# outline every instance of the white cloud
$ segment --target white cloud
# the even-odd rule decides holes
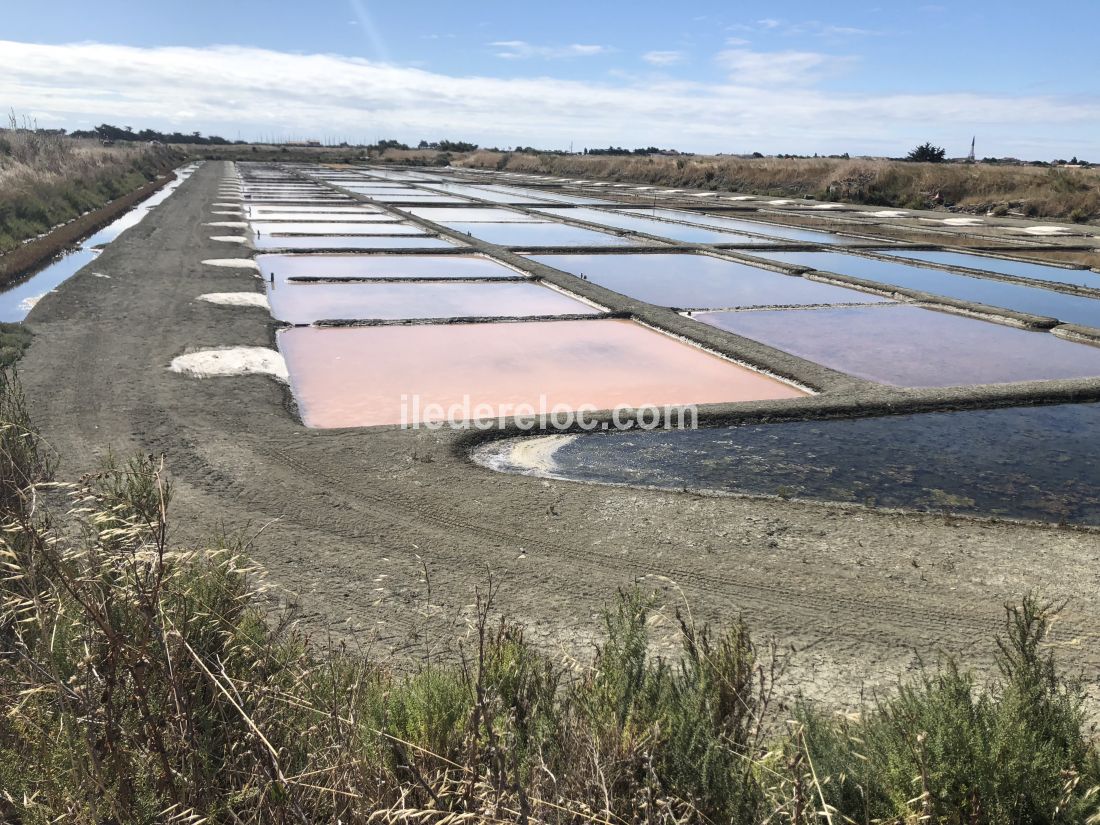
[[[611,52],[610,48],[606,46],[590,44],[572,44],[561,46],[534,45],[523,40],[510,40],[489,42],[490,46],[501,50],[496,52],[496,56],[508,59],[525,59],[530,58],[553,59],[563,59],[594,56]]]
[[[790,21],[774,18],[765,18],[750,24],[736,24],[728,28],[732,31],[759,33],[786,36],[810,36],[834,39],[873,36],[882,32],[865,28],[826,23],[818,20]]]
[[[641,58],[646,62],[656,66],[667,66],[682,62],[685,56],[682,52],[670,50],[664,51],[657,50],[646,52]]]
[[[220,133],[227,137],[306,136],[373,140],[387,136],[407,140],[447,136],[492,145],[657,145],[699,151],[902,153],[925,139],[947,147],[951,154],[964,154],[974,132],[990,154],[1049,157],[1061,155],[1100,156],[1100,103],[1095,99],[1064,100],[1048,96],[952,94],[837,94],[798,83],[820,65],[819,59],[765,56],[727,58],[739,67],[738,77],[720,83],[626,80],[605,83],[542,78],[462,77],[331,54],[297,54],[234,46],[143,48],[102,44],[43,45],[0,41],[0,76],[4,77],[3,106],[56,118],[71,128],[110,122],[143,127]]]
[[[716,55],[716,62],[729,73],[732,82],[739,85],[756,86],[779,86],[811,84],[840,71],[854,62],[853,58],[834,56],[815,52],[797,51],[760,52],[741,48],[724,50]]]

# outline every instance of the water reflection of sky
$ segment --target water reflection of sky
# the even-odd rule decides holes
[[[113,241],[124,231],[138,224],[153,209],[173,193],[193,172],[193,168],[178,169],[176,180],[164,187],[119,218],[81,242],[78,247],[63,254],[45,266],[0,293],[0,322],[21,322],[41,297],[55,289],[80,269],[93,261],[98,254],[99,248]]]

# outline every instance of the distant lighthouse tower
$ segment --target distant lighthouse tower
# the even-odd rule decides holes
[[[967,162],[972,164],[976,162],[975,153],[976,136],[972,137],[972,142],[969,154],[967,158]]]

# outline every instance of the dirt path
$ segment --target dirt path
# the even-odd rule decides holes
[[[35,418],[64,459],[62,476],[76,477],[105,453],[165,452],[175,479],[174,528],[180,537],[196,540],[221,528],[258,534],[249,550],[274,583],[293,595],[315,633],[415,657],[444,646],[490,571],[501,584],[500,608],[527,623],[533,638],[584,657],[599,634],[598,611],[618,587],[648,575],[675,600],[680,587],[697,615],[713,620],[744,611],[759,632],[795,646],[789,685],[840,704],[852,704],[864,688],[889,684],[914,662],[914,650],[931,659],[943,651],[983,662],[1001,618],[1001,604],[1031,588],[1070,600],[1058,636],[1081,641],[1072,656],[1094,677],[1100,664],[1100,543],[1095,535],[1051,528],[1029,528],[923,515],[888,514],[826,506],[609,488],[494,474],[455,454],[453,434],[391,430],[309,431],[296,422],[286,390],[264,377],[195,380],[168,372],[170,359],[189,350],[225,345],[268,346],[273,341],[269,315],[261,308],[223,307],[195,300],[199,294],[263,289],[248,271],[203,266],[203,259],[246,255],[245,248],[210,240],[211,209],[224,164],[207,163],[160,206],[106,249],[96,261],[38,304],[27,321],[38,335],[21,369]]]

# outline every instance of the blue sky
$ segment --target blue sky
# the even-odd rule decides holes
[[[1100,159],[1100,52],[1095,45],[1100,3],[1035,4],[976,1],[964,3],[778,2],[612,3],[432,2],[193,0],[187,3],[103,2],[52,0],[47,4],[16,4],[6,10],[0,32],[0,104],[34,114],[42,125],[85,126],[103,121],[221,133],[229,137],[288,136],[366,140],[452,137],[504,146],[519,143],[551,147],[655,144],[693,151],[899,154],[929,139],[963,155],[975,133],[980,154],[1045,158],[1074,155]]]

